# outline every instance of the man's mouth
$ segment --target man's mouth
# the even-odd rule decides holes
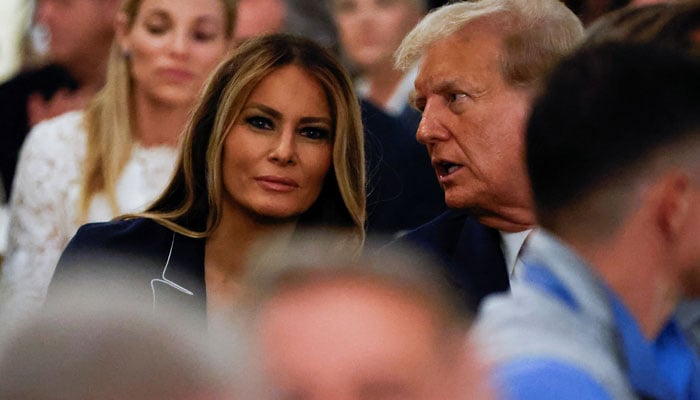
[[[434,164],[434,168],[435,168],[439,177],[443,178],[448,176],[460,169],[463,165],[453,163],[446,161],[439,161]]]

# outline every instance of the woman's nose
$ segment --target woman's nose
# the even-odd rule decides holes
[[[269,155],[269,160],[281,165],[291,165],[297,162],[296,147],[293,132],[284,132],[278,136],[275,141]]]

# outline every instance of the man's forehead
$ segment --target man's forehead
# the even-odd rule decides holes
[[[495,72],[500,72],[501,46],[501,36],[479,34],[468,38],[460,37],[449,37],[434,43],[425,53],[419,64],[418,72],[414,84],[415,90],[423,90],[438,91],[464,85],[474,81],[481,80]]]

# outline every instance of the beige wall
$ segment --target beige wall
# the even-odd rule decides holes
[[[33,0],[0,0],[0,81],[3,81],[13,75],[20,66],[20,43],[22,35],[25,29],[29,24]]]

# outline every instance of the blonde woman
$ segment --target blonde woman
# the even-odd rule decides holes
[[[246,42],[212,77],[187,129],[175,174],[164,193],[146,212],[126,217],[114,222],[90,224],[80,229],[63,254],[52,287],[70,284],[88,278],[95,278],[97,287],[110,288],[124,286],[136,289],[145,307],[158,308],[165,304],[181,301],[211,322],[231,313],[239,292],[240,277],[252,245],[268,235],[293,237],[299,228],[309,227],[345,232],[341,245],[360,251],[364,238],[365,207],[363,134],[358,103],[347,75],[335,58],[313,41],[285,35],[271,35]]]
[[[126,0],[117,19],[117,39],[110,58],[106,85],[84,112],[72,112],[40,124],[31,132],[22,150],[10,207],[11,216],[8,255],[2,270],[1,294],[6,313],[21,314],[42,303],[57,261],[64,247],[81,224],[90,221],[105,221],[125,212],[141,211],[158,196],[169,180],[176,162],[176,145],[206,78],[230,48],[236,10],[235,0]]]

